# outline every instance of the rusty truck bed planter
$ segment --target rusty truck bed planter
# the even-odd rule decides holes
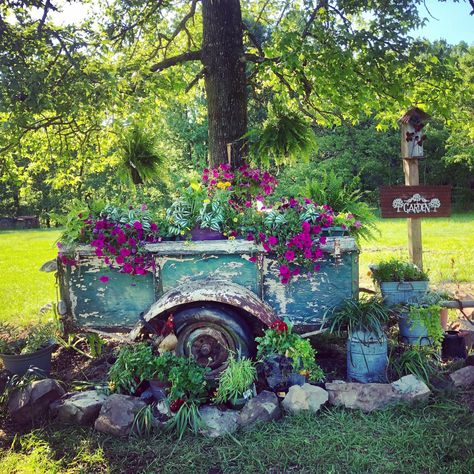
[[[250,356],[254,350],[254,335],[277,319],[288,318],[299,332],[315,331],[325,326],[327,313],[345,299],[358,294],[358,250],[353,237],[328,237],[322,248],[324,253],[320,271],[309,276],[301,274],[286,285],[280,283],[277,261],[259,246],[244,240],[162,242],[148,245],[146,249],[154,258],[154,269],[141,276],[133,276],[110,269],[95,255],[92,247],[86,246],[75,248],[75,257],[79,264],[73,267],[58,265],[64,319],[75,326],[114,332],[128,331],[134,340],[153,330],[155,324],[173,314],[178,340],[178,353],[206,360],[214,369],[223,364],[229,349]],[[110,279],[103,284],[98,278],[105,275]],[[257,257],[257,262],[250,261],[250,257]]]

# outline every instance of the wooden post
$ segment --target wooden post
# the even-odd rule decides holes
[[[421,218],[408,218],[408,247],[410,259],[418,268],[423,269],[422,250],[422,241]],[[405,185],[410,186],[419,185],[419,174],[418,159],[414,158],[409,159],[404,159],[403,163],[405,178]]]
[[[401,155],[405,177],[405,186],[415,186],[419,185],[419,175],[418,160],[423,157],[423,142],[427,136],[421,132],[424,126],[429,117],[425,112],[418,108],[412,106],[398,122],[401,128]],[[408,244],[410,260],[421,269],[423,268],[422,253],[422,245],[421,222],[421,218],[408,218]]]

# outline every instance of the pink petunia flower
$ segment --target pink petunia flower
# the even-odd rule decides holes
[[[99,277],[99,280],[103,283],[105,283],[109,281],[109,277],[105,275],[103,275]]]

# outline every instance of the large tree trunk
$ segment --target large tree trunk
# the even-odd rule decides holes
[[[242,25],[240,0],[202,0],[203,27],[202,60],[205,70],[205,85],[206,89],[209,131],[209,163],[211,167],[228,161],[228,144],[231,148],[231,163],[234,168],[241,164],[246,151],[242,138],[247,129],[247,98]]]

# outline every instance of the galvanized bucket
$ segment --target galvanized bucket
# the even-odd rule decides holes
[[[411,303],[415,304],[420,302],[427,292],[429,283],[428,281],[415,281],[413,282],[381,282],[380,286],[382,295],[384,302],[387,306],[394,306],[398,304],[404,304]]]
[[[348,380],[364,383],[381,382],[386,382],[386,374],[388,362],[387,350],[388,348],[386,336],[363,331],[356,331],[350,335],[347,344],[347,372]]]
[[[399,333],[401,342],[412,345],[417,345],[422,346],[431,344],[431,340],[428,336],[428,330],[424,324],[419,321],[413,323],[408,320],[408,313],[401,313],[398,320],[399,328]]]

